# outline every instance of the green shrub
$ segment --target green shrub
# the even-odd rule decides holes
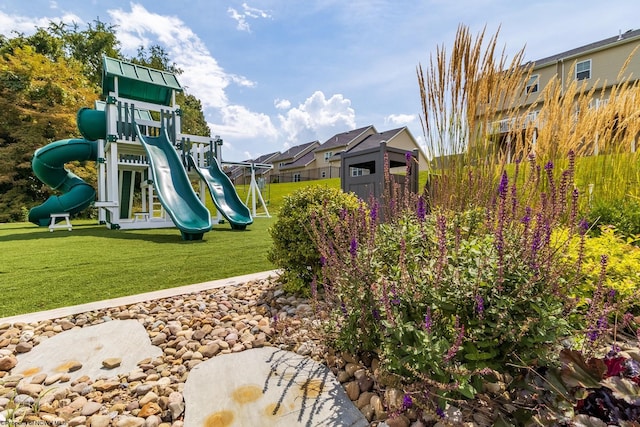
[[[588,215],[589,223],[601,226],[614,226],[617,232],[625,238],[635,238],[634,245],[640,245],[640,200],[629,198],[615,200],[611,201],[602,200],[604,201],[595,202]],[[602,227],[594,227],[592,234],[599,235]]]
[[[311,237],[311,225],[313,218],[322,212],[324,221],[334,222],[346,211],[352,211],[358,209],[360,203],[355,195],[344,193],[339,189],[322,186],[310,186],[299,190],[285,197],[276,222],[269,231],[273,240],[273,244],[268,256],[270,261],[283,270],[282,278],[285,291],[309,295],[311,281],[320,273],[320,255]]]

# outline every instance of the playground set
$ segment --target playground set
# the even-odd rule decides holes
[[[41,226],[49,226],[52,231],[56,222],[65,221],[64,227],[71,229],[68,216],[78,213],[93,204],[98,208],[98,220],[111,229],[130,229],[178,227],[184,240],[202,240],[203,234],[211,230],[213,224],[226,220],[233,229],[244,230],[256,216],[256,206],[259,199],[263,209],[262,216],[270,216],[255,178],[255,171],[272,165],[243,162],[223,162],[221,158],[222,140],[217,136],[212,138],[181,133],[181,110],[175,101],[175,93],[183,90],[174,74],[145,67],[104,56],[102,84],[104,101],[97,101],[94,109],[82,108],[77,112],[77,126],[83,138],[55,141],[35,151],[32,163],[33,172],[42,182],[62,193],[29,210],[29,221]],[[221,168],[228,164],[250,168],[252,177],[246,201],[242,202],[231,181]],[[97,199],[95,188],[64,168],[66,162],[92,160],[98,162]],[[207,188],[218,212],[214,219],[205,205]],[[134,195],[139,190],[141,207],[134,212]],[[252,211],[247,207],[251,198]],[[198,187],[198,191],[194,190],[193,181]]]

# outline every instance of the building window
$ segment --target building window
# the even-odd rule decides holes
[[[591,59],[583,61],[577,63],[576,66],[576,80],[581,80],[590,79],[591,77]]]
[[[283,168],[281,167],[285,166],[286,162],[281,162],[278,164],[279,168]]]
[[[538,92],[538,89],[539,75],[535,74],[537,75],[532,75],[526,85],[526,92],[529,93],[534,93]]]
[[[351,176],[353,177],[362,176],[364,175],[364,169],[362,168],[358,168],[352,167],[350,168],[351,172]]]
[[[325,163],[327,163],[329,162],[331,157],[332,157],[333,153],[334,152],[330,151],[324,153],[324,159]]]
[[[301,180],[301,174],[299,173],[294,173],[293,176],[293,182],[300,182]]]

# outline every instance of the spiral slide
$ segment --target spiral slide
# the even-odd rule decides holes
[[[212,228],[210,213],[194,191],[188,176],[183,166],[180,158],[169,139],[164,127],[158,137],[143,136],[137,126],[138,139],[146,151],[149,162],[152,179],[160,202],[172,219],[176,227],[181,231],[183,240],[202,240],[203,234]]]
[[[53,142],[37,150],[32,160],[32,168],[34,173],[41,181],[63,194],[59,196],[51,196],[42,204],[33,208],[29,211],[28,220],[40,226],[48,226],[50,222],[50,215],[56,213],[67,213],[74,214],[86,208],[94,201],[96,192],[93,187],[71,172],[64,168],[64,164],[71,161],[97,160],[97,142],[84,139],[67,139]]]
[[[212,164],[207,168],[199,168],[196,164],[191,154],[188,158],[189,166],[194,169],[207,184],[213,201],[216,207],[220,212],[229,222],[232,228],[236,230],[243,230],[253,222],[249,209],[240,199],[229,177],[222,171],[217,160],[214,158]]]

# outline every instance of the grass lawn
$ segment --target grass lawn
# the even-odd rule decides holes
[[[182,241],[178,230],[174,228],[147,230],[110,230],[94,221],[74,219],[72,233],[62,228],[50,233],[46,227],[38,227],[29,223],[14,223],[0,224],[0,317],[39,311],[208,281],[268,270],[275,267],[266,259],[271,243],[268,228],[276,218],[257,218],[245,231],[233,231],[228,224],[215,225],[213,230],[205,234],[203,241],[193,242]]]
[[[30,223],[9,223],[0,225],[0,317],[51,309],[197,283],[268,270],[275,268],[266,258],[272,244],[268,229],[275,221],[285,196],[301,188],[311,185],[318,185],[340,188],[340,179],[335,179],[266,185],[263,194],[272,218],[256,218],[246,231],[232,231],[228,224],[217,225],[199,242],[183,242],[176,228],[148,230],[110,230],[92,220],[72,220],[73,232],[59,229],[51,233],[46,227],[38,227]],[[239,186],[238,192],[242,201],[246,200],[248,186]],[[421,173],[421,186],[426,180],[426,174]],[[208,206],[214,211],[213,203],[208,197]]]

